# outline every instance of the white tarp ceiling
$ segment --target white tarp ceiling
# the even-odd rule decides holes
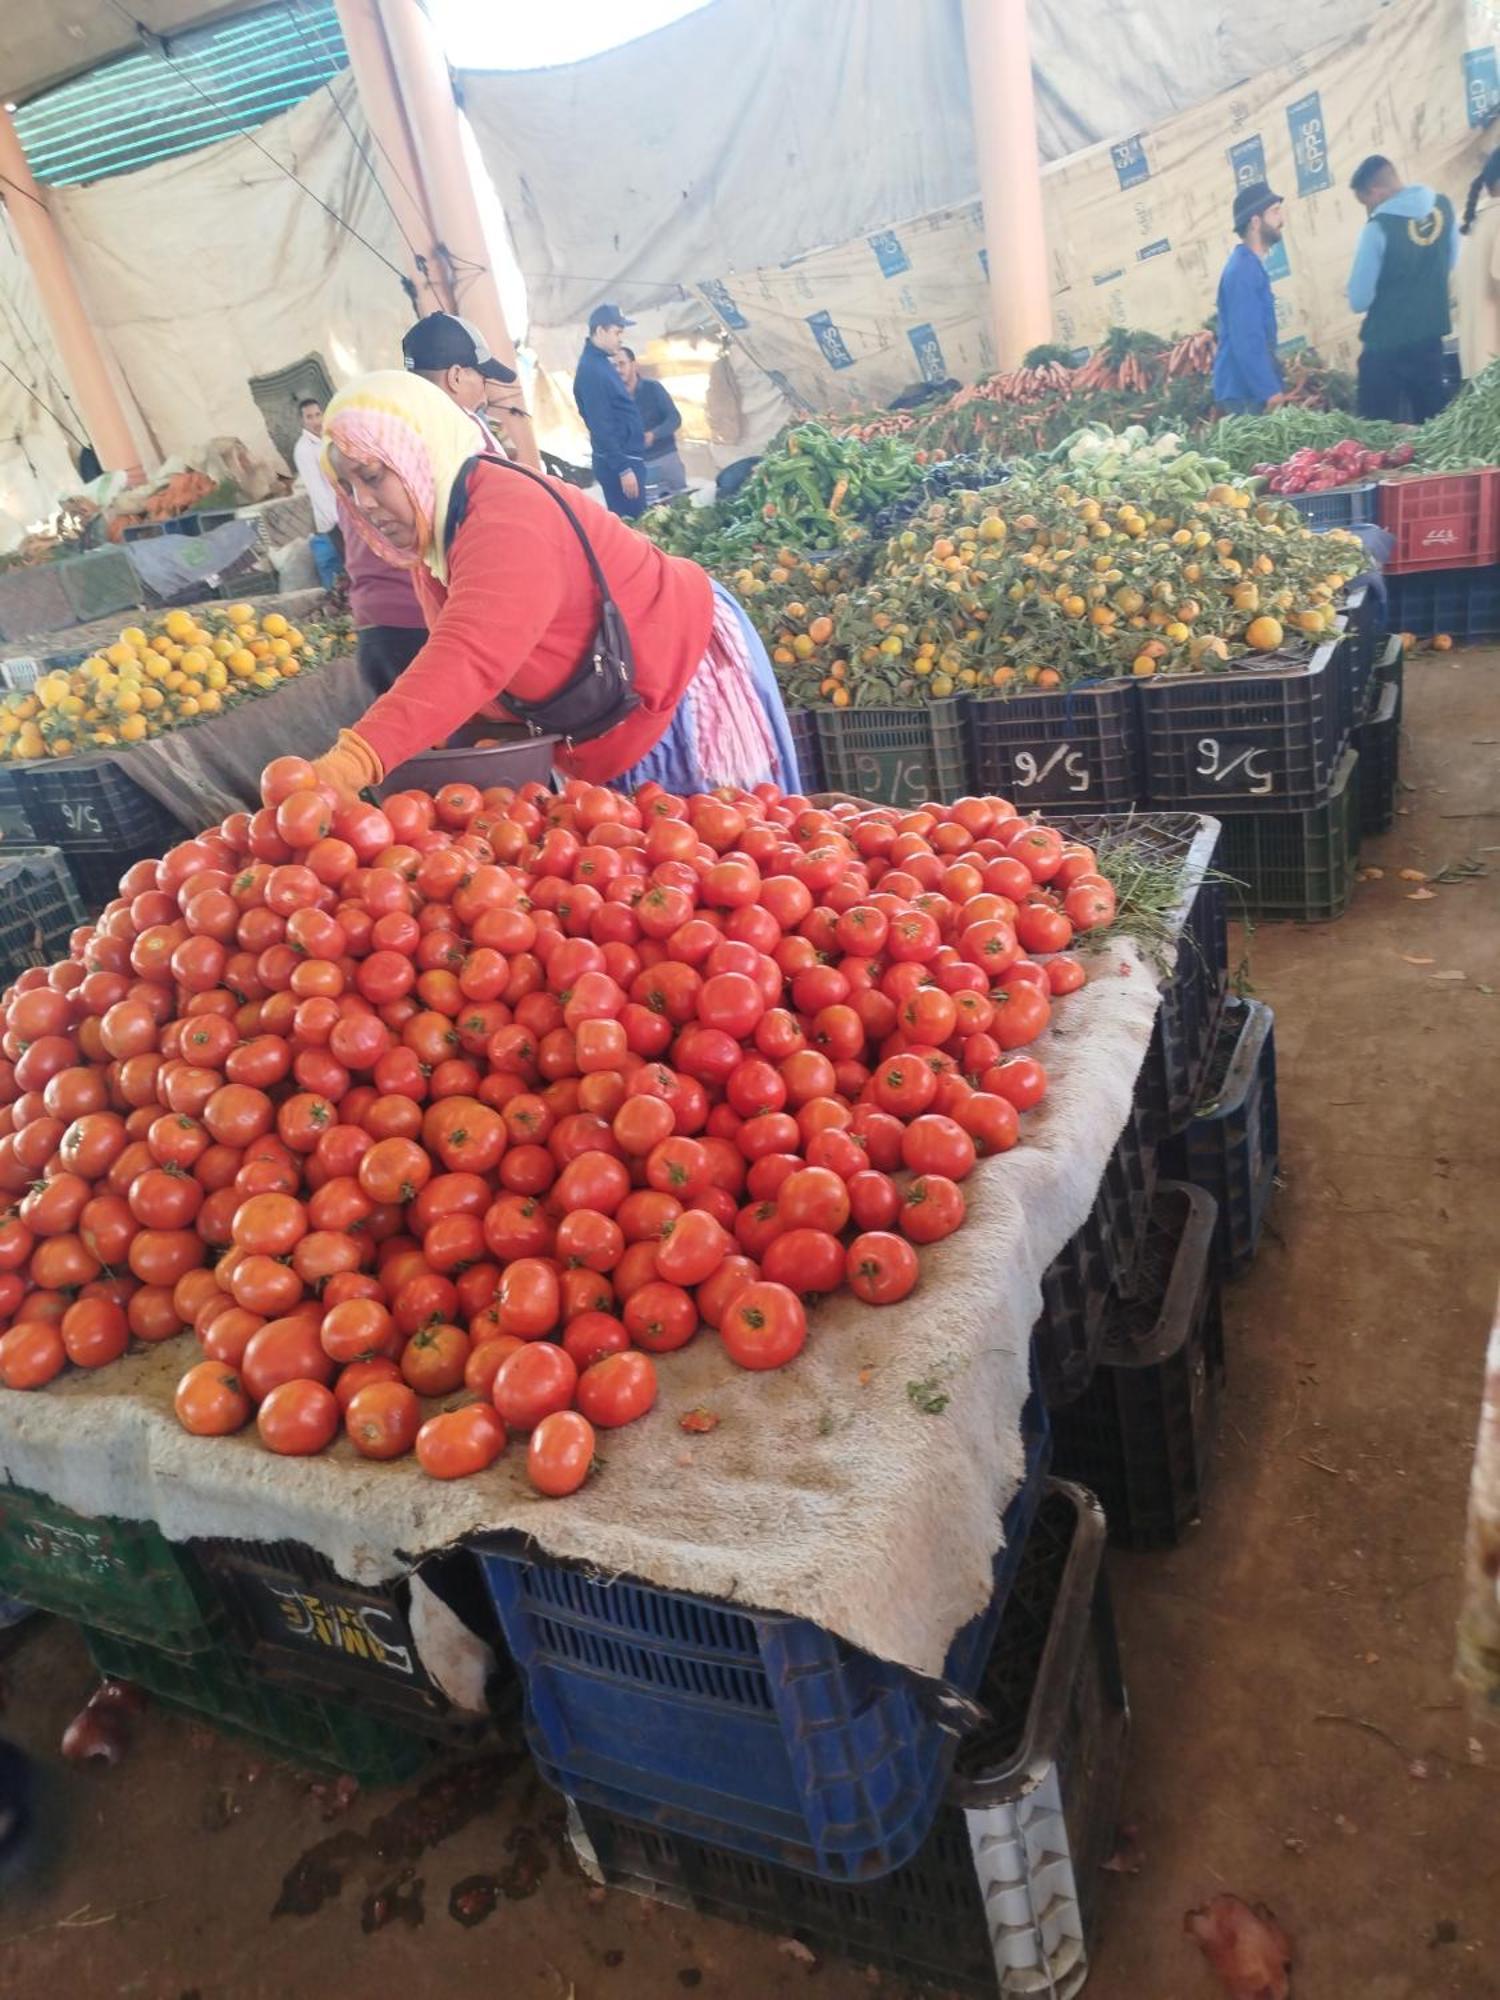
[[[107,0],[0,0],[0,86],[8,99],[26,97],[56,81],[141,47],[137,24],[158,35],[167,35],[203,21],[247,10],[256,0],[214,6],[213,0],[128,0],[128,6],[116,7]]]
[[[537,326],[574,326],[603,297],[646,307],[710,276],[762,267],[973,197],[976,185],[960,0],[896,6],[889,0],[714,0],[714,4],[656,33],[581,63],[533,72],[464,72],[464,104],[507,214]],[[1241,0],[1231,15],[1184,0],[1030,0],[1041,151],[1051,161],[1099,140],[1124,138],[1367,22],[1380,0]]]

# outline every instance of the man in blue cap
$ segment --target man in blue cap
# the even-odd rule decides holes
[[[614,303],[604,303],[590,314],[588,336],[574,377],[574,398],[591,440],[594,471],[609,510],[628,519],[641,515],[646,503],[645,430],[635,400],[614,363],[626,328],[632,324]]]
[[[1276,354],[1277,329],[1273,295],[1264,260],[1283,236],[1283,200],[1264,181],[1243,185],[1234,196],[1233,229],[1240,239],[1221,273],[1217,299],[1217,348],[1213,376],[1214,402],[1222,413],[1260,412],[1285,387]]]

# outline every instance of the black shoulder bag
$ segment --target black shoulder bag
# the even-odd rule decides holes
[[[574,672],[555,693],[539,701],[523,701],[507,690],[498,699],[533,735],[556,734],[575,744],[591,741],[611,731],[641,704],[635,690],[635,667],[629,633],[584,528],[571,507],[544,478],[529,469],[490,452],[467,460],[453,486],[444,533],[444,549],[448,548],[467,511],[469,481],[473,466],[481,461],[502,466],[541,487],[566,516],[582,548],[601,599],[600,622],[591,646]]]

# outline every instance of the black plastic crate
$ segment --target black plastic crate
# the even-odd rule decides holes
[[[1020,692],[1007,698],[971,699],[968,712],[972,784],[978,792],[1006,795],[1022,813],[1039,806],[1125,809],[1143,797],[1144,764],[1136,684],[1119,680],[1047,693]]]
[[[7,845],[0,849],[0,988],[7,986],[28,966],[49,966],[67,957],[70,933],[85,921],[85,913],[63,855],[53,846],[24,847]]]
[[[101,1674],[133,1683],[164,1704],[205,1718],[292,1761],[348,1774],[368,1785],[394,1783],[414,1775],[431,1758],[430,1741],[340,1699],[324,1700],[278,1689],[261,1679],[226,1644],[182,1658],[96,1630],[83,1628],[93,1663]]]
[[[1322,643],[1308,662],[1280,661],[1261,668],[1154,677],[1139,684],[1146,771],[1145,797],[1152,805],[1191,808],[1210,813],[1282,810],[1315,802],[1328,788],[1354,720],[1352,687],[1345,663],[1346,635]]]
[[[1158,1186],[1151,1241],[1132,1296],[1117,1295],[1111,1306],[1100,1365],[1084,1394],[1054,1416],[1057,1460],[1068,1476],[1098,1493],[1114,1544],[1137,1550],[1174,1546],[1200,1515],[1209,1472],[1224,1370],[1223,1328],[1219,1281],[1211,1256],[1218,1214],[1212,1196],[1194,1186],[1165,1181]]]
[[[1227,929],[1225,883],[1211,874],[1219,854],[1220,822],[1198,814],[1148,811],[1126,816],[1068,816],[1055,822],[1073,837],[1092,845],[1123,898],[1128,895],[1132,867],[1176,866],[1180,871],[1181,895],[1168,920],[1177,940],[1171,967],[1158,982],[1162,998],[1147,1054],[1137,1080],[1136,1095],[1149,1111],[1152,1134],[1158,1141],[1184,1121],[1195,1103],[1227,983]]]
[[[1346,654],[1355,694],[1355,714],[1361,713],[1361,702],[1375,669],[1384,621],[1377,602],[1376,593],[1366,580],[1357,584],[1347,592],[1341,606],[1348,642]]]
[[[420,1733],[463,1745],[480,1740],[488,1728],[488,1718],[455,1707],[423,1663],[412,1621],[410,1583],[406,1578],[369,1586],[350,1583],[319,1553],[300,1543],[211,1540],[192,1545],[202,1567],[223,1600],[233,1631],[255,1670],[276,1685],[325,1698],[343,1695]],[[493,1611],[473,1556],[461,1548],[429,1559],[420,1568],[421,1580],[472,1630],[493,1647],[498,1638]],[[516,1682],[506,1658],[490,1689],[493,1713],[515,1705]]]
[[[806,795],[824,790],[822,754],[819,741],[816,712],[804,709],[794,709],[786,711],[793,746],[797,760],[800,783],[796,788]]]
[[[1085,1980],[1098,1922],[1103,1865],[1112,1849],[1128,1731],[1128,1712],[1102,1558],[1104,1523],[1093,1496],[1055,1482],[1043,1503],[993,1648],[980,1694],[992,1720],[960,1750],[960,1765],[928,1840],[910,1863],[870,1885],[833,1884],[577,1803],[570,1812],[574,1843],[586,1871],[611,1886],[797,1939],[815,1952],[849,1958],[924,1984],[981,1996],[1075,1995]]]
[[[1219,1209],[1214,1243],[1217,1268],[1227,1276],[1242,1270],[1255,1256],[1280,1157],[1273,1014],[1269,1006],[1252,999],[1235,997],[1225,1004],[1210,1068],[1193,1118],[1162,1150],[1162,1170],[1174,1179],[1191,1183],[1211,1193]]]
[[[26,844],[36,839],[24,802],[18,777],[15,770],[0,764],[0,841]]]
[[[1372,711],[1355,733],[1355,747],[1358,753],[1359,823],[1361,837],[1383,834],[1393,825],[1399,773],[1399,714],[1400,690],[1397,683],[1376,681],[1370,690],[1375,699]]]
[[[71,853],[77,851],[119,855],[123,850],[161,852],[187,835],[177,819],[106,757],[22,765],[17,772],[23,803],[38,839]]]
[[[1484,640],[1500,636],[1500,564],[1473,569],[1433,571],[1386,576],[1389,604],[1389,623],[1393,632],[1428,637],[1443,633],[1460,640]]]
[[[1280,814],[1224,814],[1219,865],[1228,882],[1233,914],[1313,922],[1334,920],[1345,912],[1352,891],[1359,846],[1359,779],[1357,751],[1347,750],[1328,796],[1317,806]]]
[[[1393,685],[1397,692],[1396,720],[1399,727],[1404,711],[1404,675],[1405,649],[1400,634],[1391,634],[1375,661],[1372,685],[1378,687]]]
[[[952,801],[968,792],[965,701],[953,699],[913,708],[846,708],[815,711],[825,788],[875,803],[905,806]]]
[[[166,842],[159,839],[141,848],[118,851],[75,850],[66,852],[64,856],[77,889],[81,903],[90,917],[95,916],[118,895],[121,876],[138,860],[156,858],[183,836],[179,830]]]
[[[1157,1177],[1157,1150],[1148,1111],[1137,1096],[1106,1166],[1089,1216],[1044,1273],[1041,1283],[1043,1310],[1032,1335],[1038,1384],[1048,1405],[1055,1407],[1083,1390],[1097,1361],[1111,1288],[1127,1279],[1138,1263],[1145,1243]]]

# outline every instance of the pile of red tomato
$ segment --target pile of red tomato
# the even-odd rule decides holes
[[[545,1494],[573,1492],[591,1469],[596,1431],[640,1418],[656,1399],[655,1359],[710,1329],[742,1368],[781,1367],[807,1340],[806,1302],[844,1287],[877,1306],[904,1299],[918,1280],[917,1248],[957,1229],[975,1158],[1012,1148],[1047,1079],[1025,1050],[1085,973],[1064,951],[1076,931],[1109,923],[1116,901],[1091,852],[992,797],[905,812],[756,793],[678,798],[648,785],[633,800],[597,787],[445,788],[340,807],[301,758],[281,757],[263,773],[264,806],[130,868],[98,922],[75,933],[67,962],[21,975],[0,1010],[0,1383],[25,1390],[192,1328],[204,1356],[182,1376],[175,1408],[189,1432],[223,1436],[251,1422],[273,1452],[315,1454],[344,1432],[365,1457],[415,1456],[435,1478],[479,1472],[523,1431],[531,1480]]]

